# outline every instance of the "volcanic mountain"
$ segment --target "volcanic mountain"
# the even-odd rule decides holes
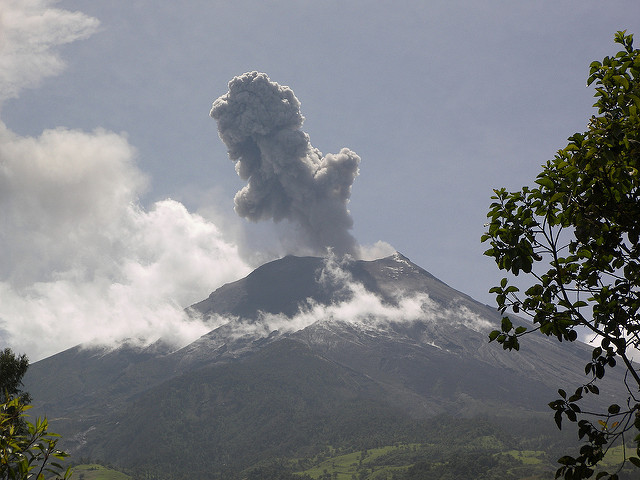
[[[408,441],[417,435],[421,421],[436,417],[515,416],[544,412],[550,417],[547,403],[556,398],[559,386],[570,390],[584,383],[583,366],[590,358],[590,348],[578,342],[567,344],[537,334],[526,337],[519,352],[506,352],[488,340],[488,332],[500,326],[501,314],[443,283],[399,253],[380,260],[364,261],[288,256],[261,266],[243,279],[223,286],[190,308],[191,313],[208,320],[217,328],[177,351],[161,340],[145,348],[126,343],[115,349],[78,346],[31,365],[24,386],[33,395],[36,414],[46,414],[74,456],[102,460],[128,469],[159,470],[178,479],[185,470],[198,479],[216,472],[224,478],[268,458],[281,458],[310,453],[319,445],[362,446]]]

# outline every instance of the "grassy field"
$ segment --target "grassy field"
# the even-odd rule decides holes
[[[307,468],[295,472],[301,475],[307,475],[314,479],[327,478],[338,480],[351,480],[355,478],[363,478],[369,480],[386,480],[393,478],[393,474],[404,474],[416,460],[429,460],[423,455],[434,445],[422,444],[400,444],[345,454],[340,454],[331,449],[311,460],[307,458]],[[475,448],[487,450],[487,456],[497,458],[501,455],[505,458],[513,458],[504,463],[506,478],[528,478],[533,479],[546,478],[544,472],[547,476],[552,474],[548,461],[548,456],[544,451],[534,450],[514,450],[502,451],[495,453],[495,447],[502,447],[501,443],[494,438],[487,436],[473,442]],[[432,458],[433,465],[447,465],[444,461]]]
[[[347,453],[342,453],[330,447],[316,457],[291,460],[291,465],[298,465],[296,474],[309,476],[314,479],[351,480],[355,478],[370,480],[387,480],[393,478],[395,472],[402,479],[409,468],[418,460],[425,460],[425,453],[436,446],[432,444],[400,444]],[[534,480],[553,477],[553,473],[558,466],[548,453],[540,450],[503,450],[496,453],[490,453],[490,447],[501,446],[500,442],[489,436],[471,442],[475,448],[485,448],[487,456],[497,458],[513,458],[503,463],[504,478],[513,479],[527,479]],[[97,464],[83,464],[73,467],[73,480],[132,480],[128,475]],[[623,457],[623,448],[619,446],[610,450],[600,466],[605,469],[618,467]],[[434,465],[447,465],[441,460],[431,458]],[[627,449],[627,455],[632,453]],[[628,478],[625,474],[621,478]]]
[[[72,468],[73,473],[72,480],[130,480],[129,476],[125,474],[108,468],[97,464],[81,464],[83,465],[78,465]]]
[[[520,461],[526,465],[541,465],[544,461],[544,457],[546,453],[542,451],[526,450],[511,450],[506,452],[507,454]]]
[[[369,474],[368,478],[374,479],[378,477],[387,479],[387,474],[391,475],[394,471],[407,469],[405,466],[376,465],[376,460],[383,456],[396,452],[403,452],[419,446],[411,444],[405,444],[396,446],[389,446],[334,456],[326,460],[317,462],[313,467],[297,473],[306,474],[314,478],[317,478],[324,474],[328,473],[335,476],[336,480],[350,480],[365,469]]]

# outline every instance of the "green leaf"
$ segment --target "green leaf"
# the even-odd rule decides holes
[[[534,182],[538,184],[549,189],[554,189],[555,185],[553,181],[547,177],[538,177]]]
[[[507,317],[503,317],[502,320],[501,327],[503,332],[509,332],[513,327],[511,320]]]
[[[575,465],[576,461],[573,457],[569,456],[564,456],[559,459],[558,458],[558,463],[565,465]]]
[[[627,79],[623,76],[619,75],[614,75],[613,79],[618,85],[623,86],[625,90],[629,90],[629,83]]]
[[[636,457],[629,457],[628,460],[635,466],[639,468],[640,468],[640,458]]]

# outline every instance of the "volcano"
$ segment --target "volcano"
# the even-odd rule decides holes
[[[63,445],[77,458],[99,459],[126,469],[161,470],[164,475],[178,479],[188,470],[192,478],[207,478],[215,472],[222,478],[231,478],[242,470],[271,458],[288,458],[313,453],[319,444],[344,448],[409,441],[420,435],[420,425],[435,418],[494,418],[551,417],[547,406],[560,386],[569,390],[585,383],[584,364],[589,361],[591,348],[579,342],[561,343],[538,334],[526,336],[519,352],[506,352],[498,345],[488,342],[488,332],[500,327],[501,313],[446,285],[399,253],[376,261],[361,261],[289,256],[263,265],[241,280],[222,286],[188,310],[194,315],[217,324],[208,334],[177,350],[161,340],[143,348],[127,342],[114,349],[78,346],[31,365],[25,380],[25,389],[33,395],[36,414],[48,416],[55,431],[63,434]],[[615,393],[622,374],[613,369],[600,390]],[[598,400],[607,405],[614,400],[602,394]],[[525,320],[514,318],[513,323],[527,325]]]

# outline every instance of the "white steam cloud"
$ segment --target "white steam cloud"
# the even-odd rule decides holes
[[[205,297],[212,289],[248,274],[250,269],[241,258],[236,247],[227,241],[217,227],[203,217],[189,213],[183,205],[173,200],[159,201],[146,210],[137,203],[147,181],[135,164],[136,152],[123,136],[102,129],[90,133],[60,128],[47,130],[37,137],[21,137],[0,122],[0,240],[3,248],[0,266],[0,347],[11,346],[15,351],[27,353],[33,361],[80,343],[93,341],[107,345],[126,338],[147,343],[161,337],[179,344],[187,343],[210,330],[210,326],[185,314],[183,308]],[[87,36],[97,28],[98,21],[81,14],[49,8],[49,2],[34,0],[0,0],[0,101],[17,96],[21,88],[35,86],[45,76],[58,73],[63,65],[52,47]]]
[[[200,216],[189,213],[183,205],[173,200],[160,201],[145,210],[135,201],[145,179],[133,163],[134,151],[121,136],[103,131],[88,133],[58,129],[46,131],[38,138],[19,137],[0,125],[0,234],[4,256],[0,270],[0,335],[17,350],[28,352],[33,360],[79,343],[97,340],[103,344],[129,337],[147,342],[162,337],[181,345],[211,329],[207,325],[193,321],[184,314],[183,308],[207,296],[212,289],[247,274],[250,270],[240,257],[236,247],[225,240],[217,227]]]
[[[99,26],[98,20],[77,12],[71,12],[48,7],[53,2],[45,0],[0,0],[0,103],[9,98],[16,98],[21,89],[37,86],[43,77],[55,75],[63,71],[64,63],[52,48],[72,42],[90,36]]]
[[[256,321],[248,321],[236,318],[228,321],[237,337],[252,336],[266,337],[276,332],[284,334],[296,332],[314,324],[325,323],[345,323],[367,331],[388,331],[398,324],[403,325],[417,322],[429,324],[436,331],[443,324],[470,329],[486,334],[497,326],[494,322],[475,313],[462,303],[455,302],[447,308],[433,300],[425,292],[413,293],[397,291],[394,304],[387,302],[364,287],[364,285],[354,280],[351,274],[342,264],[350,259],[337,260],[335,255],[329,255],[325,260],[324,269],[320,272],[318,281],[331,286],[333,291],[340,291],[344,300],[327,305],[308,300],[306,304],[300,305],[298,313],[291,317],[281,314],[261,313]],[[215,316],[215,321],[220,322],[220,318]]]
[[[235,195],[235,209],[238,215],[253,221],[273,219],[276,223],[285,219],[300,227],[303,245],[312,252],[324,254],[328,247],[338,254],[358,255],[356,240],[349,232],[353,224],[347,205],[350,197],[352,184],[358,174],[359,156],[345,147],[337,154],[322,155],[310,142],[308,135],[301,130],[304,118],[300,111],[300,103],[291,89],[271,81],[265,73],[249,72],[235,78],[229,82],[229,91],[214,102],[210,115],[217,121],[219,136],[228,148],[229,158],[235,162],[238,175],[249,183]]]

